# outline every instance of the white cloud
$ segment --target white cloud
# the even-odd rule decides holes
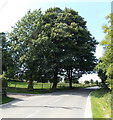
[[[25,0],[7,0],[7,1],[6,5],[5,3],[0,12],[0,16],[2,16],[0,20],[0,24],[1,28],[0,26],[0,32],[4,31],[8,31],[11,30],[11,26],[15,24],[18,20],[19,19],[25,14],[26,11],[27,13],[27,10],[25,6],[27,3],[27,6],[29,6],[29,2],[28,2]]]
[[[14,26],[16,22],[22,18],[27,12],[30,8],[32,10],[42,8],[46,8],[47,2],[50,0],[7,0],[3,1],[5,0],[0,0],[0,14],[1,18],[0,19],[0,32],[12,31],[11,30],[11,26]]]

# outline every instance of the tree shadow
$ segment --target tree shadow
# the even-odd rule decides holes
[[[83,109],[80,107],[72,107],[60,106],[56,106],[46,105],[42,106],[44,105],[40,106],[22,106],[12,105],[8,105],[4,107],[5,109],[10,108],[31,108],[29,107],[34,108],[51,108],[64,109],[70,110],[77,109]]]

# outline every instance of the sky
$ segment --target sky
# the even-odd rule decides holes
[[[79,15],[81,15],[87,23],[87,27],[88,29],[95,38],[99,42],[104,39],[105,35],[103,32],[102,27],[103,24],[107,24],[107,19],[106,21],[105,16],[109,14],[111,11],[111,1],[113,0],[0,0],[0,32],[9,32],[12,30],[11,27],[12,26],[14,26],[16,22],[22,18],[27,12],[30,8],[31,10],[40,9],[40,7],[43,12],[47,9],[51,7],[59,7],[62,9],[66,8],[64,7],[75,9],[73,10],[78,11]],[[97,58],[99,58],[101,57],[103,53],[103,47],[98,45],[95,54]]]

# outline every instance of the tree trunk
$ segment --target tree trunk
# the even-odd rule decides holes
[[[102,80],[102,87],[108,89],[108,85],[105,83],[106,82]]]
[[[72,70],[67,70],[67,73],[69,82],[69,86],[72,90]]]
[[[54,81],[52,87],[52,89],[56,89],[57,87],[57,83],[58,82]]]
[[[2,96],[5,97],[7,96],[7,92],[6,88],[2,88]]]
[[[72,88],[72,78],[70,78],[69,83],[69,87]]]
[[[57,69],[55,69],[54,74],[53,82],[52,89],[56,89],[57,88],[58,78],[58,73]]]
[[[31,91],[33,90],[33,84],[32,75],[30,79],[29,78],[28,86],[28,90]]]

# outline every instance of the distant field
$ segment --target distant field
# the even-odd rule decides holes
[[[50,89],[52,88],[52,84],[50,83],[40,83],[34,82],[34,90],[32,91],[28,91],[27,87],[28,85],[28,83],[26,82],[14,82],[10,81],[12,82],[8,82],[8,87],[7,92],[23,93],[37,94],[41,94],[48,93],[56,91],[69,90],[70,88],[69,87],[69,83],[63,83],[65,82],[59,83],[58,82],[57,89],[55,90]],[[73,88],[81,88],[82,87],[83,88],[92,86],[96,86],[95,85],[83,84],[73,84]]]
[[[91,97],[92,109],[93,118],[111,118],[111,92],[107,90],[102,89],[98,89],[100,90],[97,90],[91,93]]]
[[[14,82],[10,81],[12,82],[8,82],[8,87],[19,88],[27,88],[28,84],[27,82]],[[33,83],[34,85],[34,89],[50,89],[52,87],[52,83],[39,83],[35,82]],[[73,84],[73,87],[86,87],[95,86],[95,85],[81,84]],[[69,83],[67,83],[61,82],[63,83],[58,83],[57,88],[65,87],[69,87]]]

